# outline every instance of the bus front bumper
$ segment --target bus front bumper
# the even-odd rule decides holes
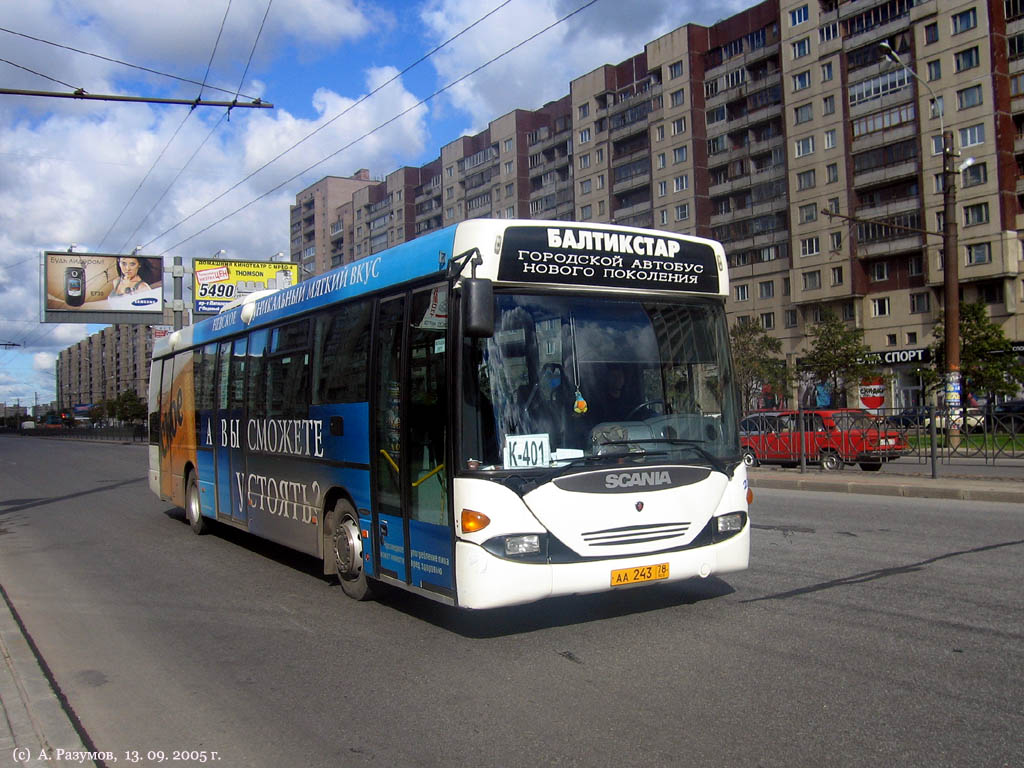
[[[528,603],[554,596],[602,592],[683,580],[745,570],[749,561],[749,520],[740,532],[723,542],[675,552],[563,564],[537,564],[518,562],[496,557],[476,544],[460,541],[456,542],[456,566],[459,606],[472,609],[484,609]],[[668,563],[669,578],[622,586],[611,587],[613,571]]]

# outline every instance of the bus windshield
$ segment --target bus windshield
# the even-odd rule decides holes
[[[681,463],[701,465],[724,471],[739,460],[737,405],[733,390],[725,314],[720,302],[691,297],[674,300],[627,300],[574,296],[497,293],[494,333],[490,338],[465,340],[463,348],[462,434],[460,456],[463,468],[486,470],[513,470],[621,462],[623,457],[640,464]]]

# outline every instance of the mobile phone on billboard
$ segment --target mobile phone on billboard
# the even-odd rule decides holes
[[[83,267],[66,267],[65,272],[64,284],[65,286],[65,301],[68,306],[79,307],[84,303],[85,291],[85,271]]]

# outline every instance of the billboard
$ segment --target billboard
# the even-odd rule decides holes
[[[195,314],[217,314],[226,304],[256,291],[287,288],[298,283],[299,276],[298,265],[293,263],[234,261],[196,259],[193,263],[193,310]]]
[[[148,323],[163,317],[162,258],[138,255],[73,253],[46,250],[42,255],[42,322],[120,323]]]

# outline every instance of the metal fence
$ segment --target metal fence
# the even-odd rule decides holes
[[[88,426],[67,427],[63,426],[38,426],[33,429],[20,430],[20,434],[31,437],[62,438],[82,440],[129,443],[148,443],[148,431],[145,425],[127,425],[125,426],[102,426],[98,427]]]
[[[814,411],[761,410],[747,413],[741,422],[741,441],[752,450],[770,441],[773,452],[768,461],[784,465],[819,464],[826,468],[834,468],[836,460],[827,454],[834,453],[845,458],[845,463],[857,463],[856,454],[863,442],[865,430],[874,438],[874,451],[885,453],[877,444],[898,445],[901,459],[917,459],[921,464],[951,463],[967,459],[996,463],[1000,460],[1024,459],[1024,413],[1002,413],[993,409],[963,408],[952,414],[949,409],[922,406],[917,408],[871,410],[836,420],[827,441],[808,438],[806,432],[820,432],[823,428]],[[868,461],[860,462],[863,468],[874,468],[869,456]],[[822,413],[834,409],[817,409]],[[892,460],[890,455],[881,461]]]

